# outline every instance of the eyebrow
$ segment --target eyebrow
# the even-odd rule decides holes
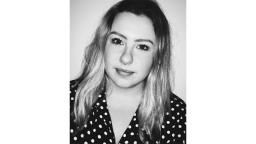
[[[152,44],[153,45],[154,45],[153,41],[149,39],[136,39],[135,42],[148,42]],[[114,34],[119,36],[127,40],[127,37],[120,33],[115,31],[112,31],[112,33],[111,31],[109,35]]]

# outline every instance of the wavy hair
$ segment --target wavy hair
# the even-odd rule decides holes
[[[100,24],[97,29],[94,37],[91,43],[85,48],[85,52],[83,64],[83,69],[81,74],[77,79],[78,88],[76,92],[74,107],[74,111],[75,121],[80,125],[87,123],[88,117],[93,105],[97,99],[102,90],[106,85],[107,78],[104,71],[105,67],[104,60],[104,50],[108,35],[109,34],[114,20],[117,15],[122,12],[130,12],[136,15],[143,15],[147,17],[152,21],[157,43],[157,51],[153,58],[153,62],[151,70],[145,80],[144,91],[140,105],[138,109],[139,129],[139,133],[141,141],[147,141],[147,134],[151,140],[160,138],[161,128],[165,112],[170,108],[169,98],[171,91],[171,47],[170,30],[168,22],[164,14],[156,1],[150,0],[124,0],[117,3],[110,8],[103,17]]]

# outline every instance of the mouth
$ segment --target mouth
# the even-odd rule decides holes
[[[133,74],[135,72],[132,71],[120,68],[115,68],[116,71],[119,75],[124,76],[129,76]]]

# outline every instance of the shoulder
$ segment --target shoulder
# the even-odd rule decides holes
[[[186,103],[179,97],[173,93],[171,94],[170,95],[170,106],[168,110],[167,109],[167,113],[169,113],[169,116],[166,116],[171,119],[172,119],[174,123],[185,123],[186,119]]]
[[[161,141],[164,143],[168,143],[171,141],[174,143],[185,143],[186,141],[186,103],[180,98],[176,95],[172,93],[170,96],[170,106],[168,110],[166,112],[164,118],[164,123],[163,121],[161,132],[162,130],[162,137]]]
[[[78,80],[71,80],[70,83],[70,91],[75,91],[77,88],[79,83]]]
[[[73,112],[75,100],[76,93],[78,86],[78,81],[76,80],[71,80],[70,83],[70,136],[74,136],[78,131],[78,126],[75,122],[74,119],[75,121],[75,117]]]
[[[71,80],[70,83],[70,98],[71,102],[74,100],[76,93],[79,83],[78,80]]]
[[[78,81],[76,80],[71,80],[69,83],[70,98],[70,100],[71,106],[73,102],[74,102],[77,88],[78,86]]]
[[[186,103],[179,97],[173,93],[171,93],[170,96],[170,102],[171,108],[176,108],[177,110],[184,111],[186,110]]]
[[[70,113],[71,115],[73,110],[75,98],[77,89],[79,84],[77,80],[71,80],[70,83]]]

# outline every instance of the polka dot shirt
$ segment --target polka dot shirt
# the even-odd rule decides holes
[[[109,113],[105,95],[106,94],[102,93],[98,97],[97,101],[95,103],[91,112],[88,120],[86,124],[79,128],[74,121],[74,119],[71,115],[70,120],[70,144],[115,144],[115,138],[112,125],[111,118]],[[161,144],[186,144],[186,105],[183,100],[174,95],[170,96],[171,109],[170,111],[165,113],[164,121],[161,127],[161,138],[155,141],[150,141],[149,144],[159,144],[159,140]],[[120,140],[118,144],[142,144],[142,143],[139,137],[139,123],[137,117],[137,110],[131,120]],[[70,92],[70,113],[72,113],[76,90],[77,87],[71,83]]]

